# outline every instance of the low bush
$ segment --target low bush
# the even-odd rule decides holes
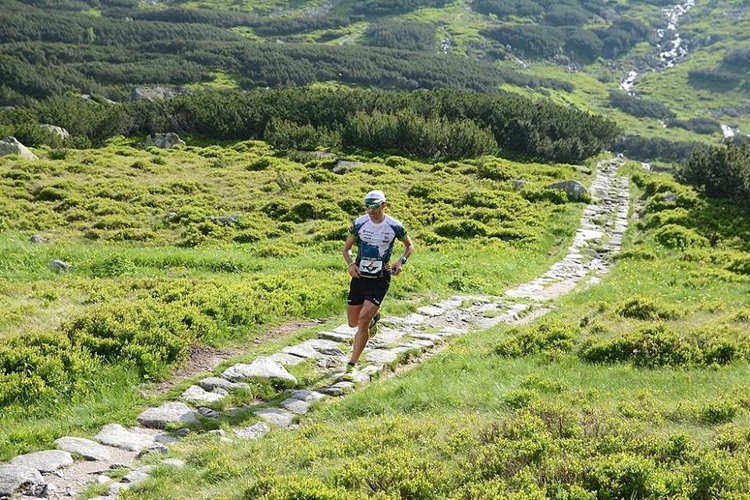
[[[679,312],[673,307],[664,305],[643,297],[634,297],[617,308],[617,313],[622,317],[642,320],[647,321],[654,321],[676,319],[680,316]]]
[[[685,249],[693,247],[702,247],[708,245],[708,239],[700,235],[694,230],[675,224],[668,224],[655,231],[654,236],[655,240],[667,248],[678,249]]]
[[[706,329],[686,335],[680,335],[663,325],[646,327],[608,340],[599,339],[587,342],[579,351],[579,357],[587,362],[604,363],[630,362],[637,366],[652,368],[667,366],[681,366],[685,367],[719,365],[727,364],[740,359],[747,359],[750,355],[750,344],[745,336],[739,336],[734,329]]]
[[[521,330],[514,329],[509,332],[509,336],[502,340],[494,349],[495,354],[505,357],[515,358],[543,352],[551,353],[560,352],[566,353],[572,351],[574,344],[580,333],[579,328],[554,321],[544,321],[534,326],[528,327]]]

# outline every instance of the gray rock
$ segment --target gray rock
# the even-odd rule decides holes
[[[348,171],[361,166],[363,162],[355,161],[339,160],[336,164],[332,169],[333,173],[338,173]]]
[[[313,401],[321,399],[326,396],[318,392],[305,389],[296,390],[290,391],[290,397],[296,399],[304,401]]]
[[[28,466],[2,465],[0,468],[0,498],[13,497],[20,495],[41,496],[46,489],[46,484],[40,472],[36,469]]]
[[[72,465],[74,461],[70,453],[60,450],[46,450],[17,456],[11,460],[11,465],[30,467],[42,472],[53,472],[62,467],[66,467]]]
[[[266,434],[271,430],[268,424],[264,422],[260,422],[248,427],[234,430],[235,435],[240,438],[247,439],[256,439]]]
[[[112,459],[110,449],[94,441],[88,439],[76,437],[63,437],[54,441],[58,449],[71,453],[81,455],[84,459],[96,461]]]
[[[30,242],[36,244],[40,244],[44,242],[45,240],[41,235],[35,234],[36,235],[32,235],[29,240]]]
[[[145,148],[153,146],[163,149],[169,149],[175,146],[184,146],[187,144],[180,139],[178,135],[170,132],[171,133],[158,133],[147,135],[145,142],[141,145]]]
[[[151,473],[155,468],[155,466],[149,465],[147,466],[141,467],[126,474],[122,479],[122,483],[132,484],[143,481],[149,478]]]
[[[192,385],[182,393],[180,397],[182,400],[194,403],[209,403],[221,401],[226,395],[214,392],[208,392],[201,387],[196,385]]]
[[[216,389],[223,389],[227,391],[231,391],[243,389],[250,390],[250,386],[245,383],[238,383],[232,382],[220,377],[208,377],[200,380],[198,383],[200,387],[207,391],[212,391]]]
[[[200,422],[196,412],[185,404],[180,402],[168,402],[158,407],[150,408],[141,413],[137,418],[138,422],[145,427],[160,429],[166,428],[170,424],[196,424]]]
[[[568,180],[570,181],[564,181],[553,183],[547,186],[548,189],[552,189],[561,190],[565,192],[571,200],[580,200],[583,196],[588,194],[588,190],[580,183],[577,181]]]
[[[382,364],[386,364],[391,363],[397,359],[398,353],[391,350],[378,349],[374,349],[366,354],[366,359],[373,363]]]
[[[275,353],[268,357],[271,360],[279,363],[284,366],[293,366],[305,362],[306,358],[301,357],[291,354],[284,352]]]
[[[146,450],[155,444],[156,440],[155,437],[147,434],[129,431],[118,424],[109,424],[104,426],[100,432],[94,437],[102,444],[130,451],[138,452]]]
[[[236,214],[229,216],[210,216],[207,218],[213,222],[217,222],[225,225],[229,225],[238,222],[240,218],[240,214]]]
[[[162,460],[162,463],[169,466],[177,468],[183,468],[185,465],[185,461],[180,459],[175,458],[172,458],[168,459]]]
[[[17,155],[21,158],[27,160],[37,160],[39,158],[13,136],[10,136],[0,141],[0,156],[13,155]]]
[[[277,408],[265,408],[255,412],[255,414],[269,423],[281,428],[288,428],[292,423],[295,417],[295,414],[288,411]]]
[[[50,262],[49,267],[51,270],[59,272],[67,272],[71,269],[72,265],[68,263],[58,259],[54,259],[54,260]]]
[[[69,132],[65,129],[61,127],[49,124],[41,124],[40,127],[53,133],[58,136],[62,139],[68,139],[70,136]]]
[[[296,384],[298,380],[279,363],[268,358],[264,357],[259,357],[250,364],[246,364],[240,363],[229,368],[223,372],[222,377],[233,382],[251,378],[264,378],[284,380]]]
[[[311,406],[311,403],[297,399],[289,398],[280,404],[283,408],[295,414],[300,415],[307,414]]]

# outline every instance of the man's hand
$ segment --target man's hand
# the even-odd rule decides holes
[[[359,278],[360,276],[359,270],[358,267],[355,262],[352,262],[348,267],[348,271],[349,275],[353,278]]]

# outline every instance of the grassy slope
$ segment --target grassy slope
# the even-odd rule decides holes
[[[579,331],[572,352],[548,351],[541,354],[508,358],[497,355],[496,348],[519,333],[535,328],[502,326],[458,339],[439,355],[408,372],[370,386],[345,399],[325,403],[304,420],[299,431],[277,431],[256,442],[219,443],[213,436],[194,436],[176,448],[189,460],[184,471],[162,471],[151,484],[134,492],[132,497],[235,498],[264,494],[272,498],[297,498],[294,493],[322,498],[448,498],[539,498],[559,492],[594,499],[572,485],[585,483],[606,497],[667,498],[681,489],[690,498],[725,497],[724,487],[748,493],[747,477],[750,394],[746,386],[750,366],[745,360],[723,366],[640,368],[631,364],[590,364],[575,355],[589,339],[611,338],[660,323],[684,336],[703,328],[712,336],[727,324],[747,340],[750,284],[747,274],[725,272],[722,264],[689,261],[684,252],[666,249],[635,227],[630,230],[625,254],[654,256],[654,260],[623,258],[598,286],[562,298],[558,310],[545,320]],[[624,317],[618,309],[635,297],[679,310],[679,318],[662,321],[647,321]],[[511,431],[530,415],[547,416],[547,433],[530,427],[523,431]],[[679,442],[678,459],[663,455]],[[733,214],[746,219],[737,226],[748,232],[746,212]],[[611,481],[596,484],[597,469]],[[507,442],[494,435],[520,432]],[[736,245],[728,235],[719,248]],[[473,495],[465,483],[473,481],[478,489]],[[679,486],[681,473],[693,483]],[[539,453],[538,458],[525,461],[528,453]]]
[[[292,341],[292,334],[270,339],[263,335],[284,320],[314,317],[340,323],[347,282],[340,254],[347,225],[352,217],[336,204],[351,199],[357,215],[363,194],[373,187],[385,189],[393,206],[388,212],[404,221],[418,245],[418,252],[390,294],[388,312],[402,314],[426,302],[455,293],[493,293],[537,275],[563,253],[581,212],[582,204],[527,203],[508,183],[477,179],[475,163],[428,164],[396,157],[387,159],[361,157],[365,165],[345,173],[331,174],[329,165],[312,162],[305,164],[274,156],[266,143],[250,141],[234,145],[140,150],[131,141],[117,139],[101,150],[71,150],[64,159],[51,159],[52,151],[36,151],[43,159],[33,163],[7,157],[0,160],[0,189],[3,198],[0,240],[0,338],[58,332],[63,325],[98,308],[137,303],[149,308],[174,299],[204,309],[209,326],[228,322],[200,341],[218,348],[240,349],[249,359]],[[131,420],[150,401],[137,393],[137,373],[116,363],[93,376],[87,393],[28,406],[11,404],[1,409],[0,456],[5,460],[20,452],[52,446],[52,440],[67,432],[90,433],[113,419]],[[468,220],[480,211],[489,229],[524,230],[527,242],[506,243],[495,238],[441,239],[432,230],[450,220]],[[591,180],[569,167],[521,164],[487,158],[502,163],[538,188],[560,176]],[[295,206],[324,210],[314,221],[308,215],[284,221],[269,213],[269,203],[292,212]],[[283,301],[275,313],[256,319],[258,290],[268,302]],[[432,185],[437,201],[407,195],[412,187]],[[208,216],[240,214],[238,225],[225,226],[207,221]],[[73,264],[71,273],[57,274],[47,266],[55,258]],[[471,206],[462,201],[483,192],[476,200],[497,204],[500,210]],[[226,310],[226,304],[236,304],[227,319],[219,320],[213,309]],[[39,233],[48,240],[42,244],[29,243],[29,236]],[[164,218],[169,210],[177,213],[171,221]],[[262,335],[266,339],[261,346],[252,342]]]

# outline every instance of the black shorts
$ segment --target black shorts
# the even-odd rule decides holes
[[[351,280],[349,293],[347,303],[349,305],[362,305],[366,299],[378,306],[380,306],[388,291],[390,284],[391,276],[386,276],[377,278],[354,278]]]

